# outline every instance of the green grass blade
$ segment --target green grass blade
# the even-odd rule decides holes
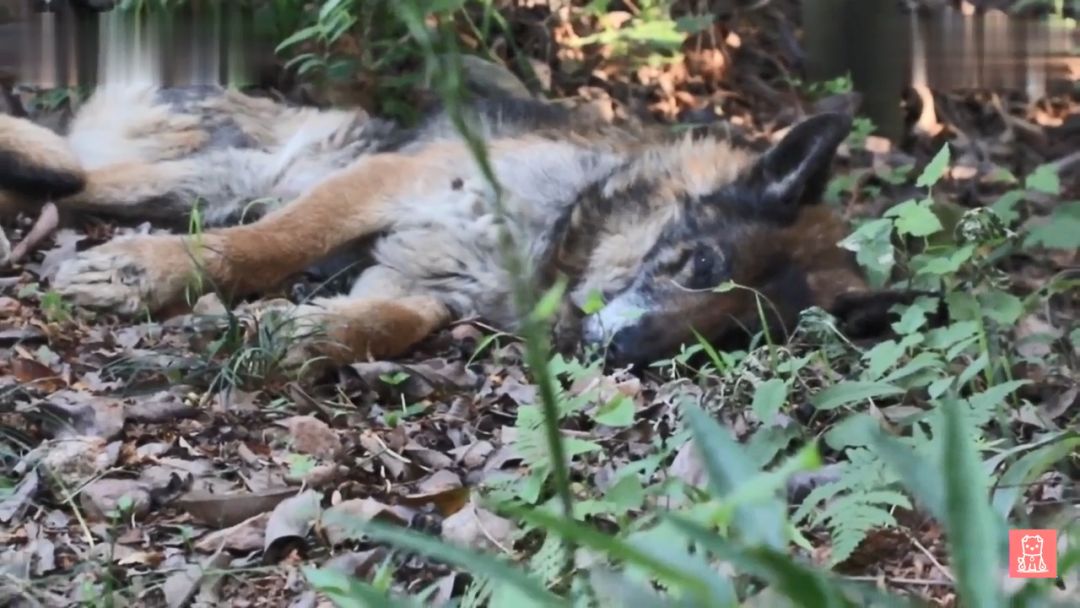
[[[578,546],[587,547],[603,553],[607,557],[638,566],[675,587],[703,600],[708,599],[711,605],[725,605],[736,600],[732,587],[705,564],[688,560],[682,563],[672,562],[669,551],[660,557],[643,548],[575,521],[558,516],[541,509],[510,506],[504,509],[508,514],[567,539],[573,540]],[[692,573],[696,570],[703,570],[711,575],[707,580]]]
[[[527,574],[503,561],[484,554],[472,551],[430,536],[396,526],[375,521],[364,521],[352,516],[334,513],[328,513],[323,516],[326,521],[358,533],[362,533],[378,541],[385,542],[402,549],[419,553],[474,573],[478,573],[504,583],[513,585],[543,604],[555,606],[562,605],[561,600],[542,585]]]
[[[904,390],[891,384],[879,382],[841,382],[818,393],[811,398],[811,402],[817,410],[830,410],[841,406],[874,398],[904,394]]]
[[[709,477],[709,482],[715,498],[719,500],[734,493],[745,484],[750,482],[760,473],[744,447],[740,446],[731,436],[730,432],[722,427],[710,416],[696,406],[687,406],[684,411]],[[775,496],[774,499],[754,504],[742,504],[735,507],[734,522],[745,540],[751,543],[762,543],[774,548],[782,548],[785,544],[785,503]]]
[[[845,608],[857,605],[846,598],[839,583],[831,580],[819,571],[800,563],[782,551],[767,547],[742,548],[704,527],[681,516],[670,515],[664,518],[691,539],[720,558],[732,562],[740,571],[760,577],[801,608]]]
[[[1007,518],[1025,488],[1025,484],[1035,479],[1053,465],[1072,454],[1080,444],[1080,436],[1073,431],[1066,436],[1060,437],[1053,442],[1026,454],[1006,469],[997,482],[1000,487],[993,493],[993,510],[1002,518]]]
[[[339,608],[418,608],[422,605],[413,601],[391,597],[365,582],[332,569],[305,566],[302,570],[309,584],[315,590],[325,595]]]
[[[960,597],[966,605],[981,608],[993,608],[1005,605],[996,583],[1000,575],[1001,561],[997,541],[1001,536],[1002,528],[987,498],[988,480],[980,461],[974,438],[963,411],[967,406],[959,400],[949,400],[942,404],[944,419],[944,441],[942,466],[945,482],[946,527],[952,552],[952,565]]]
[[[890,435],[879,429],[874,429],[870,443],[875,451],[900,477],[904,486],[921,505],[940,521],[944,520],[946,511],[945,492],[945,480],[939,467],[922,457]]]

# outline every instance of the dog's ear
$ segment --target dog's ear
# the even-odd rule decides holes
[[[751,202],[756,213],[782,221],[793,218],[799,206],[819,202],[827,185],[833,160],[839,146],[849,135],[852,125],[851,117],[838,113],[826,113],[811,117],[794,126],[782,139],[761,155],[737,183],[742,200]]]

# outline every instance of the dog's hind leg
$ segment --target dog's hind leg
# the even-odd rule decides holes
[[[81,191],[57,201],[60,208],[131,220],[148,221],[173,227],[186,224],[197,205],[205,227],[228,225],[237,221],[251,201],[267,196],[273,188],[273,155],[260,150],[244,149],[224,149],[181,159],[154,162],[134,161],[115,163],[88,171],[85,186]]]
[[[46,128],[23,119],[0,114],[0,189],[9,195],[41,201],[47,198],[64,196],[77,192],[83,188],[86,178],[84,169],[76,156],[62,137]]]
[[[370,157],[329,178],[297,200],[251,224],[216,230],[193,236],[148,236],[120,239],[85,252],[61,266],[52,285],[80,305],[131,314],[144,310],[161,311],[183,304],[185,300],[213,288],[226,298],[271,288],[285,278],[308,267],[354,241],[390,227],[400,209],[398,203],[426,188],[448,187],[454,177],[454,164],[446,160],[467,154],[460,145],[449,151],[436,146],[414,155],[386,154]]]

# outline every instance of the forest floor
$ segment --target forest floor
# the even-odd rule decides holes
[[[540,491],[528,482],[546,456],[532,423],[538,391],[523,365],[521,341],[478,322],[461,322],[433,337],[407,359],[352,364],[312,383],[279,376],[273,364],[283,345],[243,322],[224,332],[206,329],[205,318],[222,310],[212,297],[204,299],[197,314],[132,324],[74,309],[49,290],[48,273],[71,255],[131,228],[85,218],[63,227],[17,265],[0,269],[0,601],[24,605],[150,605],[315,606],[325,601],[305,578],[303,567],[314,563],[414,592],[433,586],[438,599],[461,596],[469,577],[408,553],[396,553],[320,519],[327,508],[398,523],[468,546],[535,561],[542,545],[522,526],[482,505],[478,496]],[[1059,436],[1077,422],[1080,299],[1075,288],[1054,288],[1077,269],[1080,188],[1080,95],[1064,95],[1035,104],[992,92],[936,93],[936,123],[896,144],[862,129],[844,147],[828,197],[853,218],[875,217],[919,193],[915,180],[946,141],[952,145],[951,163],[933,193],[961,213],[984,206],[1002,211],[1031,246],[999,263],[994,285],[1010,296],[1000,299],[999,355],[1009,360],[1010,379],[1027,381],[1009,390],[1009,419],[987,439],[1020,438],[1015,452]],[[774,378],[760,352],[726,354],[722,370],[693,369],[684,359],[667,361],[639,375],[557,358],[553,364],[561,374],[576,497],[599,522],[626,527],[659,507],[664,482],[701,483],[702,467],[676,440],[679,404],[688,398],[709,408],[762,463],[836,430],[836,412],[815,412],[809,397],[821,387],[866,373],[875,344],[839,346],[802,333],[783,346],[795,382],[774,407],[754,390]],[[538,3],[521,18],[519,42],[550,96],[584,99],[612,121],[639,119],[706,129],[758,146],[806,113],[854,107],[858,100],[841,81],[813,88],[785,79],[776,65],[796,71],[799,23],[781,7],[717,23],[682,44],[683,61],[635,66],[597,45],[578,47],[573,40],[635,18],[631,13],[610,13],[598,20],[575,8],[551,12]],[[953,605],[955,595],[941,527],[912,509],[888,509],[885,520],[848,531],[821,508],[809,509],[796,518],[809,546],[793,550],[851,580],[864,580],[937,605]],[[1072,508],[1077,470],[1070,451],[1022,488],[1025,513]],[[922,397],[855,401],[841,409],[865,412],[896,426],[926,405]],[[23,217],[4,225],[13,243],[22,239],[36,218]],[[819,365],[814,355],[841,348],[840,367]],[[826,463],[851,462],[844,449],[825,449]],[[25,96],[26,109],[48,114],[41,100]],[[623,474],[633,462],[643,467],[640,478]]]

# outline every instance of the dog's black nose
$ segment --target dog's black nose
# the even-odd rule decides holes
[[[607,343],[605,361],[607,365],[614,368],[640,364],[645,350],[637,332],[630,330],[623,330],[616,333]]]

